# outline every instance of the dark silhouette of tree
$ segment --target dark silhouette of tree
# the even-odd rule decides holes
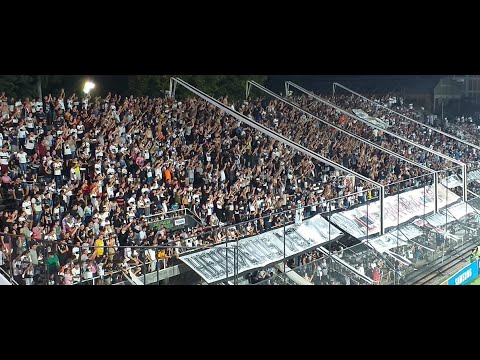
[[[231,98],[238,99],[245,97],[245,86],[247,80],[254,80],[259,83],[264,84],[267,80],[268,76],[262,75],[131,75],[128,82],[130,93],[136,96],[161,96],[165,94],[165,91],[169,89],[170,79],[173,76],[177,76],[208,94],[217,98],[227,95]],[[178,87],[177,94],[184,95],[189,93]]]

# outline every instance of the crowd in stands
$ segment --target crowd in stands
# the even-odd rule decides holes
[[[43,263],[49,270],[49,282],[73,283],[79,280],[78,267],[85,276],[105,275],[105,270],[138,265],[147,260],[159,267],[164,266],[185,247],[202,246],[221,242],[228,236],[245,236],[279,224],[276,212],[307,204],[323,204],[313,208],[313,213],[325,209],[327,200],[356,191],[353,184],[346,190],[340,173],[331,167],[313,161],[242,125],[213,106],[192,98],[180,102],[170,98],[125,98],[109,95],[105,99],[73,96],[68,97],[62,92],[58,97],[46,96],[42,99],[16,100],[1,94],[0,136],[1,195],[4,202],[11,200],[14,206],[0,210],[0,222],[4,235],[0,235],[0,245],[17,279],[22,283],[29,283]],[[201,234],[202,229],[188,229],[182,232],[168,233],[165,228],[155,231],[150,230],[144,215],[166,212],[181,208],[188,208],[205,220],[207,227],[258,219],[239,228],[236,234]],[[135,245],[151,245],[178,246],[174,249],[140,252],[130,249]],[[249,105],[263,116],[273,116],[266,102]],[[365,200],[368,188],[366,184],[365,193],[347,200],[353,203]],[[231,104],[226,97],[224,103],[242,109],[242,103]]]
[[[480,154],[474,148],[415,123],[382,107],[355,95],[338,95],[329,100],[345,109],[351,111],[354,109],[362,109],[370,115],[388,122],[390,131],[394,133],[440,153],[469,164],[478,164]],[[392,102],[390,96],[378,99],[373,99],[376,103],[381,104],[405,116],[427,124],[431,126],[434,125],[461,138],[461,133],[466,133],[479,130],[475,128],[471,118],[467,119],[458,117],[455,122],[447,122],[447,127],[442,127],[443,122],[435,122],[432,117],[423,116],[411,106],[399,101]],[[434,156],[428,162],[428,155],[425,157],[421,151],[417,159],[421,163],[425,164],[435,170],[453,165],[451,164],[445,164],[445,160]],[[394,145],[401,153],[408,154],[413,151],[407,143],[398,143],[397,145],[390,135],[386,134],[383,139],[382,145],[386,147]],[[367,128],[367,136],[374,140],[379,137],[373,134],[373,129]],[[476,144],[479,140],[476,140],[472,143]],[[469,136],[470,140],[474,138]]]
[[[62,91],[58,98],[50,95],[40,99],[14,99],[2,94],[0,98],[0,140],[1,196],[5,204],[13,202],[0,211],[0,268],[13,272],[14,279],[21,284],[47,283],[68,285],[97,277],[105,284],[122,281],[122,273],[129,270],[137,274],[146,262],[151,270],[167,267],[185,249],[212,244],[265,231],[282,223],[278,212],[313,204],[305,209],[310,215],[326,210],[328,200],[344,196],[337,204],[337,208],[347,208],[375,195],[370,184],[360,181],[347,184],[342,173],[323,163],[314,161],[243,124],[212,105],[195,98],[176,100],[172,98],[124,97],[109,94],[105,98],[73,95],[69,97]],[[276,100],[256,99],[245,102],[232,102],[226,96],[222,102],[313,150],[371,179],[388,184],[406,179],[404,187],[415,185],[415,177],[424,173],[422,169],[400,162],[395,158],[329,129],[324,125]],[[304,96],[294,100],[314,113],[357,133],[365,132],[373,141],[408,155],[414,154],[392,139]],[[205,225],[174,232],[150,229],[146,216],[187,208],[203,220]],[[407,136],[435,148],[440,146],[437,140],[405,128]],[[337,97],[331,101],[349,109],[359,106],[354,98]],[[247,222],[231,231],[207,232],[221,224],[234,224]],[[423,163],[435,169],[443,165],[440,160],[416,153],[425,156]],[[48,270],[44,277],[39,276],[43,267]],[[145,250],[139,251],[132,246],[144,246]],[[460,159],[474,155],[461,153]]]

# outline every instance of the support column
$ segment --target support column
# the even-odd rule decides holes
[[[439,212],[438,211],[438,172],[435,172],[434,175],[434,212],[435,213]]]
[[[463,188],[463,201],[466,202],[467,202],[468,199],[467,194],[467,165],[463,163],[462,168]]]
[[[380,208],[380,235],[382,235],[385,233],[384,222],[384,203],[385,193],[384,186],[382,185],[379,190]]]
[[[247,81],[246,84],[246,99],[248,102],[248,98],[250,93],[251,85],[249,81]]]
[[[170,93],[170,97],[175,98],[176,85],[176,81],[174,81],[174,78],[170,78],[170,90],[169,88]]]

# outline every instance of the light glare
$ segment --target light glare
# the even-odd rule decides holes
[[[95,84],[93,82],[89,81],[87,81],[84,86],[83,92],[84,91],[87,95],[95,86]]]

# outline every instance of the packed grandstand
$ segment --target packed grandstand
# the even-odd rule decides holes
[[[375,184],[385,186],[385,196],[395,197],[433,185],[435,171],[443,171],[444,192],[458,203],[466,193],[461,181],[450,183],[463,175],[458,162],[467,163],[471,176],[469,187],[474,202],[476,189],[477,149],[406,120],[400,115],[434,126],[430,117],[389,94],[368,101],[350,93],[322,95],[323,102],[308,94],[289,95],[285,101],[255,92],[246,100],[232,101],[226,96],[218,100],[226,107],[339,165],[345,170],[309,156],[247,125],[221,108],[199,97],[126,98],[110,94],[103,98],[80,97],[62,92],[58,97],[46,96],[42,99],[14,99],[5,94],[1,97],[0,137],[1,195],[3,205],[0,214],[0,267],[15,283],[29,285],[117,284],[134,283],[147,275],[188,263],[183,256],[256,236],[321,217],[331,220],[332,212],[340,213],[368,203],[381,197]],[[285,268],[293,269],[305,283],[332,284],[392,283],[418,269],[422,262],[431,262],[476,234],[477,212],[472,203],[461,217],[445,211],[441,216],[455,218],[437,227],[427,223],[427,214],[423,214],[422,235],[403,240],[383,251],[348,234],[341,228],[325,247],[309,247],[285,260],[283,269],[272,263],[242,273],[240,283],[283,284],[299,281],[285,275]],[[476,128],[466,121],[454,127],[442,124],[442,129],[477,144]],[[370,126],[363,120],[365,114],[387,124],[384,128]],[[183,281],[201,284],[206,278],[200,274]]]

